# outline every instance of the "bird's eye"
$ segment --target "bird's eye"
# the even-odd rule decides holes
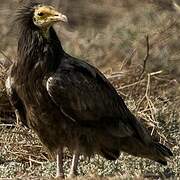
[[[45,14],[43,12],[39,12],[38,15],[39,16],[43,16]]]

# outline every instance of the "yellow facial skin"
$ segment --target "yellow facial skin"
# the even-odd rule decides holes
[[[43,29],[47,29],[55,23],[61,21],[66,22],[68,21],[66,16],[55,10],[53,7],[49,6],[37,6],[34,11],[33,21],[36,26],[38,26],[38,27]]]

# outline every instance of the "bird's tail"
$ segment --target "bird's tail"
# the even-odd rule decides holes
[[[153,142],[153,147],[155,148],[153,148],[155,152],[154,152],[152,157],[150,158],[161,164],[166,165],[167,165],[167,161],[169,160],[172,155],[173,157],[173,153],[169,150],[171,149],[169,149],[165,146],[159,143],[155,142]]]
[[[143,158],[147,158],[155,161],[163,165],[167,165],[167,161],[170,160],[170,157],[173,156],[173,155],[169,148],[168,148],[164,145],[161,144],[157,142],[152,141],[148,143],[145,144],[140,141],[136,138],[133,137],[126,139],[122,141],[121,142],[119,146],[121,150],[135,156],[138,156]]]

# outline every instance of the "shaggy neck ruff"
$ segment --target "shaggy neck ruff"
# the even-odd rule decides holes
[[[44,33],[44,30],[41,29],[34,24],[33,19],[34,11],[34,7],[38,5],[39,4],[32,3],[31,4],[20,9],[17,15],[16,20],[17,23],[19,28],[19,36],[17,54],[18,58],[17,59],[17,64],[19,73],[22,74],[28,72],[34,71],[34,69],[38,68],[38,71],[42,70],[42,74],[48,71],[52,71],[57,68],[58,64],[60,63],[61,57],[63,57],[64,52],[59,39],[53,27],[48,28],[48,32]]]

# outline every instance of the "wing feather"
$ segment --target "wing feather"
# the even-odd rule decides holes
[[[28,124],[26,116],[26,112],[25,107],[22,101],[18,95],[14,87],[13,88],[14,83],[13,79],[10,74],[9,75],[6,81],[6,91],[9,98],[10,102],[14,109],[15,110],[16,118],[22,122],[22,124],[26,126],[27,128],[28,126]],[[11,71],[11,68],[10,69]]]
[[[116,91],[104,76],[96,69],[91,69],[91,66],[86,65],[87,67],[80,66],[76,65],[68,65],[69,66],[64,66],[59,68],[56,73],[49,78],[46,85],[48,93],[57,106],[60,108],[63,113],[75,122],[82,124],[80,125],[89,126],[102,127],[107,129],[111,134],[122,137],[131,135],[133,132],[132,127],[129,125],[127,120],[129,111],[121,98]]]

